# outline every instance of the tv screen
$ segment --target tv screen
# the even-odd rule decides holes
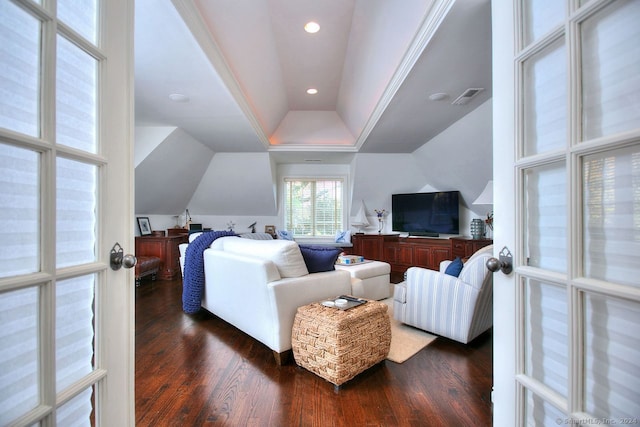
[[[392,194],[392,231],[405,232],[417,236],[437,236],[441,234],[459,234],[459,191],[449,191],[445,192],[416,193],[406,194]]]

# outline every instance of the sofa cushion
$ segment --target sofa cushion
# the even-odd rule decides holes
[[[452,275],[450,276],[458,277],[463,267],[463,263],[460,257],[456,257],[447,267],[445,271],[445,274]]]
[[[233,237],[229,238],[217,239],[222,241],[221,249],[225,251],[272,261],[276,266],[282,278],[300,277],[309,274],[298,244],[296,242],[284,240],[258,240],[238,238]]]
[[[306,266],[309,273],[314,273],[335,270],[335,263],[342,250],[339,248],[320,246],[306,245],[299,245]]]

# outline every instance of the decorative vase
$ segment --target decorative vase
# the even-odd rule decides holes
[[[471,221],[470,229],[471,235],[473,239],[479,239],[483,237],[485,232],[484,222],[482,219],[476,218]]]
[[[374,210],[377,216],[378,222],[379,222],[378,233],[381,234],[383,229],[384,223],[384,215],[386,211],[386,210],[383,209],[381,210],[376,209]]]

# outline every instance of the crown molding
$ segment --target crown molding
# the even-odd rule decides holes
[[[406,52],[399,66],[395,72],[373,111],[356,140],[355,144],[356,150],[360,149],[368,137],[397,92],[405,80],[442,23],[454,4],[456,0],[443,0],[434,2],[429,12],[425,17],[419,30]]]

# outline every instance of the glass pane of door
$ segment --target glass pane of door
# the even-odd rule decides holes
[[[98,5],[97,0],[57,0],[58,16],[61,21],[76,31],[82,36],[94,44],[97,44],[97,9]]]
[[[95,426],[95,412],[94,408],[95,396],[95,387],[91,387],[86,389],[58,408],[56,416],[56,425],[60,427],[76,426]]]
[[[583,105],[583,139],[587,140],[637,128],[640,121],[640,26],[637,21],[640,14],[640,3],[636,0],[618,0],[613,2],[602,11],[582,24],[582,89]]]
[[[32,151],[5,144],[0,143],[0,207],[0,268],[0,277],[8,277],[40,271],[40,238],[39,225],[40,161],[39,154]]]
[[[57,175],[57,264],[59,268],[92,262],[96,261],[96,213],[97,167],[87,164],[58,157]]]
[[[94,364],[94,300],[96,280],[96,275],[88,275],[56,282],[56,391],[60,392],[93,371]]]
[[[566,196],[566,173],[564,164],[551,164],[528,169],[524,173],[524,194],[523,207],[525,230],[524,240],[527,265],[559,272],[566,272],[567,265],[566,258],[566,229],[567,219]]]
[[[41,29],[40,21],[27,13],[10,1],[0,1],[0,68],[0,128],[4,128],[35,137],[40,136],[39,110],[40,92],[40,51]]]
[[[629,147],[590,155],[583,159],[583,236],[584,276],[640,288],[640,265],[640,143]]]
[[[525,373],[566,398],[568,394],[568,337],[566,289],[556,285],[545,283],[528,278],[525,282],[525,322],[524,337]]]
[[[56,131],[57,143],[93,153],[97,152],[97,65],[96,60],[62,36],[58,36],[58,45],[57,90]]]
[[[525,397],[525,404],[524,415],[525,421],[524,425],[528,426],[545,427],[561,425],[569,425],[568,417],[560,410],[544,399],[528,390],[527,389]]]
[[[40,360],[38,356],[40,347],[39,336],[39,289],[34,286],[0,294],[0,360],[0,425],[8,425],[12,420],[33,409],[40,403],[40,395],[41,389],[39,364]]]
[[[567,115],[566,98],[567,94],[566,83],[566,69],[565,50],[563,40],[559,40],[536,55],[526,60],[523,65],[524,81],[524,155],[528,156],[564,147],[566,143]]]
[[[640,303],[586,292],[584,296],[584,307],[585,351],[584,357],[585,375],[584,405],[587,412],[599,418],[619,421],[624,418],[637,420],[631,424],[638,424],[638,414],[640,414],[640,337],[637,332],[640,324]]]
[[[562,1],[554,0],[530,0],[522,2],[524,11],[523,22],[524,32],[523,37],[525,46],[540,38],[545,34],[551,31],[553,28],[563,24],[565,13],[565,6]]]

